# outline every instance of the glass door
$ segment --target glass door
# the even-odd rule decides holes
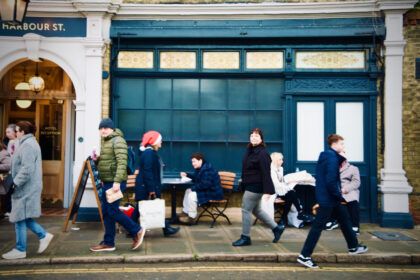
[[[63,100],[43,100],[41,101],[37,101],[37,112],[36,116],[37,136],[41,149],[43,164],[43,190],[42,192],[43,206],[50,207],[62,207],[64,192],[64,172],[65,122],[63,118],[65,115],[65,108]]]

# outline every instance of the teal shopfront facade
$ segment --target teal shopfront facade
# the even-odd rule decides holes
[[[190,21],[185,20],[150,21],[116,20],[111,25],[112,50],[111,55],[111,106],[112,116],[130,144],[137,148],[143,133],[149,130],[157,130],[162,133],[164,144],[160,153],[165,164],[165,176],[175,176],[181,171],[192,170],[189,157],[193,152],[200,151],[219,169],[241,173],[241,158],[245,152],[249,130],[259,126],[263,131],[269,152],[283,152],[285,159],[285,173],[293,172],[298,169],[314,174],[318,153],[326,147],[325,138],[329,133],[339,133],[345,136],[350,161],[359,167],[362,179],[361,194],[361,221],[366,222],[377,222],[377,167],[376,140],[377,84],[380,74],[377,68],[376,42],[382,40],[385,32],[383,18],[346,18],[342,19],[292,20]]]

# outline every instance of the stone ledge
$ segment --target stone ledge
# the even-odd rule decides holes
[[[243,255],[241,254],[233,254],[217,253],[215,254],[207,253],[205,254],[199,254],[197,260],[200,261],[242,261],[243,259]]]
[[[276,262],[278,261],[278,257],[277,253],[251,253],[247,254],[241,254],[243,258],[243,261],[250,262],[255,262],[253,261],[260,262]]]
[[[4,259],[0,260],[0,266],[4,266],[21,265],[33,265],[46,264],[50,264],[50,259],[48,258],[24,258],[26,259],[22,259],[8,260]]]
[[[200,255],[187,254],[173,255],[166,255],[132,256],[114,256],[64,257],[40,258],[32,258],[12,260],[0,260],[0,266],[24,265],[55,264],[109,263],[164,263],[217,261],[221,262],[226,261],[241,262],[239,261],[252,262],[268,262],[295,263],[299,253],[258,253],[254,254],[250,253],[244,254],[215,253],[215,254],[208,253]],[[315,263],[346,263],[369,264],[377,264],[416,265],[420,264],[420,254],[388,253],[373,253],[357,255],[351,255],[344,253],[332,254],[324,253],[314,253],[312,257]]]
[[[90,256],[88,257],[55,257],[51,258],[51,264],[64,264],[83,263],[122,263],[124,260],[124,256]]]
[[[311,257],[315,263],[337,263],[337,258],[335,254],[333,253],[330,254],[326,253],[313,253]]]
[[[407,254],[400,254],[378,253],[370,253],[368,254],[355,255],[345,254],[336,254],[338,264],[339,263],[350,263],[371,264],[412,264],[412,259],[411,255]]]
[[[420,264],[420,254],[412,254],[411,256],[412,260],[412,264],[415,265],[416,265]]]
[[[277,261],[281,263],[293,263],[297,262],[297,259],[299,255],[299,253],[278,253],[277,256]]]
[[[129,256],[124,259],[125,264],[126,263],[162,263],[183,262],[190,262],[195,261],[194,256],[191,254],[184,254],[180,255],[162,255],[140,256]]]

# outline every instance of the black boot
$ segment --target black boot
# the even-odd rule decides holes
[[[303,211],[299,213],[297,217],[300,220],[304,221],[306,223],[311,223],[314,221],[315,217],[312,215],[308,215],[303,213]]]
[[[240,239],[232,243],[233,246],[246,246],[251,245],[251,241],[250,237],[243,235],[241,235]]]
[[[180,229],[180,227],[174,228],[169,226],[169,225],[164,228],[163,229],[164,237],[169,237],[169,236],[174,234],[178,232]]]
[[[273,229],[272,230],[274,234],[274,238],[272,242],[275,243],[277,243],[281,236],[285,228],[285,226],[283,225],[278,225]]]

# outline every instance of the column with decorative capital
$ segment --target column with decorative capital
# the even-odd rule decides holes
[[[412,192],[412,188],[408,183],[403,167],[402,108],[402,88],[403,66],[404,47],[406,43],[403,36],[403,10],[385,10],[385,22],[387,30],[386,40],[384,41],[385,49],[385,108],[384,119],[385,123],[384,132],[385,147],[384,156],[384,167],[381,171],[381,181],[379,189],[381,193],[382,205],[380,222],[382,227],[409,228],[413,228],[414,224],[413,219],[409,211],[409,199],[408,194]]]

